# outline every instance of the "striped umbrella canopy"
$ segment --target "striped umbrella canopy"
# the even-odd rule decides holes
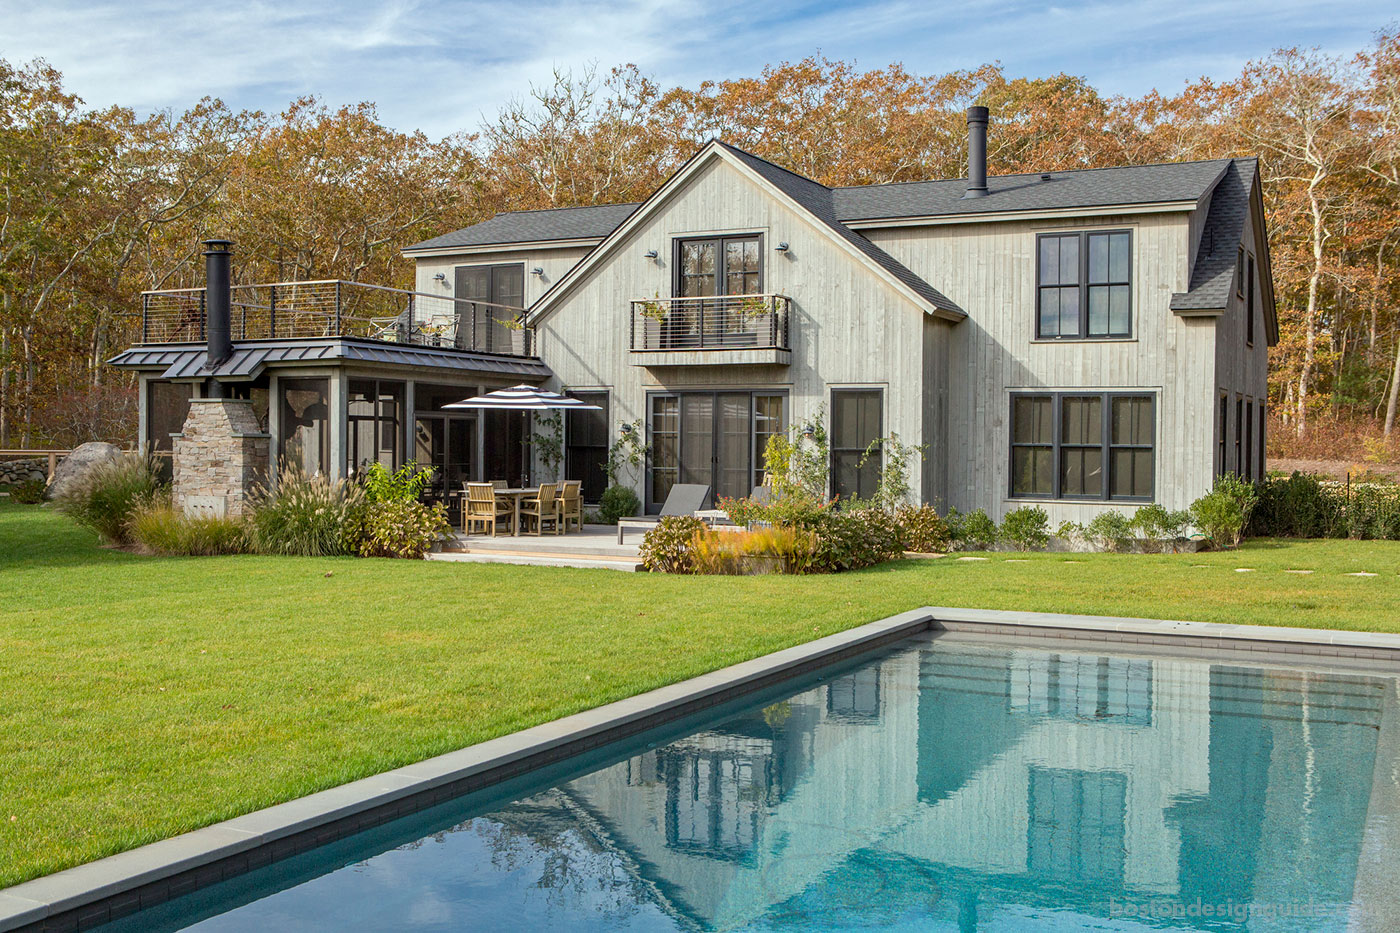
[[[583,410],[601,410],[600,406],[590,404],[529,385],[522,384],[507,388],[499,389],[483,395],[444,405],[444,409],[485,409],[526,411],[560,409]]]

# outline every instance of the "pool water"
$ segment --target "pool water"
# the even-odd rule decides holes
[[[725,712],[683,736],[613,750],[592,769],[546,786],[522,787],[514,798],[455,802],[117,922],[113,929],[543,930],[752,931],[1097,929],[1400,930],[1400,733],[1394,676],[1170,657],[1022,646],[946,636],[916,639],[794,693]]]

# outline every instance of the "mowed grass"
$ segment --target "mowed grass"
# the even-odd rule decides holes
[[[1252,542],[1238,552],[1158,556],[1030,554],[897,562],[863,572],[823,577],[678,577],[609,571],[377,560],[266,558],[155,559],[99,548],[93,536],[46,508],[0,505],[0,887],[637,693],[914,607],[938,605],[1137,616],[1400,632],[1400,544],[1363,542]]]

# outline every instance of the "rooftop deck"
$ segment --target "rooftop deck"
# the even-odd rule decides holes
[[[533,327],[528,326],[525,308],[341,280],[236,285],[231,288],[231,334],[233,341],[352,337],[388,343],[522,357],[536,357]],[[140,343],[144,345],[200,343],[206,339],[205,288],[143,291]]]

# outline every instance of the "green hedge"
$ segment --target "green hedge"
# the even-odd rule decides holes
[[[1255,484],[1258,499],[1251,516],[1247,534],[1256,537],[1341,538],[1400,540],[1400,484],[1347,484],[1323,480],[1313,475],[1296,472],[1289,476],[1271,476]]]

